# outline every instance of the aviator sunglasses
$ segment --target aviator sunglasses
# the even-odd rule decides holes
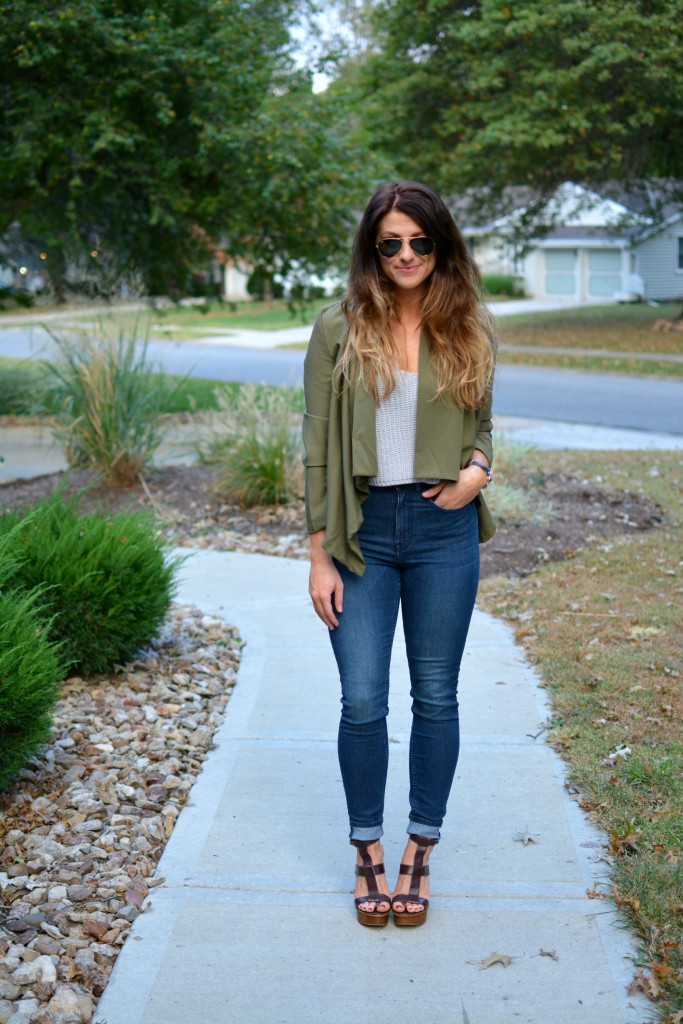
[[[388,258],[396,257],[402,248],[404,239],[400,238],[384,238],[376,246],[381,257]],[[430,237],[424,236],[406,239],[414,253],[419,256],[426,256],[432,253],[435,247],[435,241]]]

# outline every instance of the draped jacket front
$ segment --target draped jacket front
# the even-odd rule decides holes
[[[309,533],[325,529],[324,549],[356,574],[363,574],[364,564],[357,533],[363,521],[362,505],[369,492],[367,480],[377,474],[375,418],[377,406],[372,391],[360,380],[339,391],[333,385],[333,373],[348,337],[348,324],[339,302],[321,310],[314,326],[304,363],[305,410],[303,428],[307,528]],[[492,456],[491,393],[482,409],[461,409],[449,395],[436,398],[436,376],[429,357],[429,338],[424,331],[420,339],[418,371],[418,406],[414,472],[416,478],[456,480],[475,449],[480,449],[491,463]],[[479,519],[479,538],[482,543],[494,535],[495,525],[481,493],[475,500]]]

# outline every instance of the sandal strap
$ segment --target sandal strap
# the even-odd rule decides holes
[[[355,898],[354,902],[357,908],[362,904],[367,903],[388,903],[390,907],[393,899],[387,894],[376,892],[371,892],[364,896]]]
[[[371,864],[368,868],[364,865],[356,865],[355,872],[357,876],[365,876],[367,879],[368,871],[375,875],[386,874],[384,864],[381,863],[377,865]]]
[[[409,837],[417,846],[413,863],[409,865],[401,863],[399,874],[411,875],[410,894],[410,902],[420,902],[419,892],[420,880],[429,874],[429,866],[424,863],[425,854],[428,849],[438,843],[438,839],[411,834]]]
[[[430,899],[411,894],[397,894],[392,897],[392,909],[395,903],[416,903],[426,908],[429,906],[429,900]]]
[[[363,876],[367,883],[369,889],[375,882],[375,876],[381,874],[385,874],[384,863],[374,864],[367,847],[378,840],[351,840],[351,845],[357,848],[361,857],[362,865],[357,865],[355,870],[356,876]]]
[[[402,863],[399,870],[399,874],[410,875],[420,874],[420,877],[427,877],[430,873],[429,865],[424,865],[418,870],[415,864],[407,865]]]
[[[415,842],[418,847],[427,848],[436,845],[441,841],[437,838],[427,837],[415,834],[409,834],[409,838]]]

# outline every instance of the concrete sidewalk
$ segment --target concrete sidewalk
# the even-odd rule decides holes
[[[238,682],[212,752],[171,837],[157,871],[166,881],[153,892],[151,908],[136,921],[96,1013],[96,1020],[112,1024],[345,1024],[367,1018],[379,1024],[414,1019],[436,1024],[640,1024],[648,1007],[625,991],[633,973],[630,942],[608,903],[585,896],[605,871],[599,857],[603,841],[566,793],[562,766],[540,732],[547,713],[542,691],[505,625],[476,611],[461,678],[463,738],[461,758],[442,841],[431,860],[433,899],[428,922],[421,929],[366,929],[357,925],[351,896],[353,864],[336,754],[337,672],[325,630],[309,606],[306,563],[265,556],[201,551],[183,569],[179,598],[237,625],[246,644]],[[409,711],[407,671],[400,635],[395,648],[390,726],[391,758],[386,814],[385,858],[392,883],[405,840]],[[516,958],[481,971],[475,963],[495,952]],[[525,845],[513,836],[528,829],[538,840]]]

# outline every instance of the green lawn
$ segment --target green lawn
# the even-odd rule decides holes
[[[611,866],[611,884],[590,895],[613,900],[628,917],[641,941],[641,957],[634,968],[635,984],[651,997],[658,996],[659,1019],[680,1022],[674,1012],[683,1007],[683,945],[680,938],[683,907],[683,639],[680,623],[683,534],[683,453],[657,452],[530,452],[525,456],[524,477],[512,482],[528,490],[541,489],[545,474],[558,472],[611,488],[644,493],[661,505],[668,519],[664,527],[643,533],[639,531],[571,553],[565,562],[544,566],[525,579],[492,578],[482,582],[479,599],[485,609],[508,620],[546,686],[552,707],[548,737],[570,766],[570,791],[607,834]]]
[[[582,349],[598,349],[634,353],[658,353],[683,354],[683,331],[662,332],[652,330],[656,320],[671,319],[682,312],[683,300],[679,303],[670,303],[655,307],[643,303],[571,308],[564,310],[498,318],[501,343],[530,346],[563,347]]]
[[[0,415],[26,415],[49,414],[54,411],[53,399],[45,379],[42,364],[38,361],[0,358]],[[158,380],[163,414],[177,414],[216,408],[216,389],[234,391],[240,388],[240,384],[219,382],[200,378],[183,378],[160,374]]]

